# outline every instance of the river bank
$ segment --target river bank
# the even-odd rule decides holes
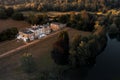
[[[96,66],[96,62],[97,56],[98,58],[100,54],[101,55],[104,51],[106,48],[108,44],[108,39],[107,35],[104,35],[104,38],[100,40],[98,40],[100,41],[96,43],[99,43],[96,45],[99,45],[95,47],[97,47],[97,52],[95,56],[91,58],[92,62],[91,64],[83,65],[82,65],[79,67],[70,67],[69,69],[65,70],[63,74],[64,78],[63,80],[85,80],[88,75],[88,72],[93,68]]]
[[[88,45],[90,44],[90,46],[88,47],[87,48],[85,47],[84,46],[85,50],[86,53],[88,48],[90,49],[90,54],[89,58],[88,56],[87,58],[85,57],[82,58],[86,58],[85,61],[85,63],[78,66],[73,66],[68,68],[70,69],[65,70],[63,73],[64,79],[62,80],[81,80],[79,79],[84,80],[88,74],[89,70],[90,70],[96,65],[96,61],[97,57],[103,53],[106,48],[106,47],[108,44],[108,38],[106,34],[106,30],[102,27],[99,27],[99,29],[95,30],[90,37],[86,37],[88,38],[88,41],[87,42],[83,42],[82,45]],[[88,51],[87,56],[88,54],[89,56],[88,52],[89,53]],[[84,39],[86,39],[85,37]]]
[[[119,65],[120,57],[119,59],[120,55],[120,48],[119,50],[120,40],[119,42],[116,38],[112,39],[107,35],[108,40],[107,45],[104,51],[96,57],[96,64],[90,69],[89,70],[87,73],[87,74],[84,80],[120,80],[120,63]]]

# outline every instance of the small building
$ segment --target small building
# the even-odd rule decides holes
[[[17,37],[17,39],[21,39],[26,42],[30,40],[30,41],[34,40],[35,37],[34,36],[35,34],[33,32],[26,29],[25,30],[19,31],[19,33]]]
[[[55,22],[50,24],[50,28],[54,31],[60,30],[61,29],[67,26],[65,25],[67,24],[64,24]]]
[[[36,25],[32,26],[30,29],[29,27],[29,31],[33,32],[34,33],[34,37],[37,38],[41,32],[41,29],[37,26]]]

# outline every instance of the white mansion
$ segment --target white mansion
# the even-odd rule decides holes
[[[64,27],[66,27],[66,24],[56,23],[55,21],[55,23],[40,25],[36,25],[32,26],[29,28],[27,28],[23,30],[19,31],[17,38],[18,39],[20,39],[24,41],[24,42],[31,41],[35,39],[39,39],[46,36],[52,32],[52,31],[56,31],[62,29]]]

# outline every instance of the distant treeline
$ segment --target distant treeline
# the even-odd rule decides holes
[[[19,12],[14,10],[14,9],[10,7],[11,8],[0,7],[0,19],[4,19],[11,18],[15,20],[23,20],[24,18],[23,14]]]
[[[93,11],[103,11],[104,12],[109,9],[114,8],[119,8],[120,6],[120,1],[118,0],[66,0],[62,2],[61,2],[58,0],[56,0],[56,3],[55,4],[51,3],[47,3],[40,7],[36,5],[36,9],[38,10],[45,11],[78,11],[82,10]]]
[[[13,2],[9,2],[8,4],[12,3],[14,5],[19,3],[19,2],[23,2],[26,4],[21,3],[23,4],[19,4],[19,8],[18,6],[16,6],[18,10],[30,10],[45,11],[77,11],[81,10],[94,11],[103,11],[103,12],[109,9],[114,8],[119,8],[120,6],[120,1],[118,0],[51,0],[53,1],[49,0],[32,0],[32,2],[29,0],[25,1],[27,0],[20,1],[18,0],[14,0],[17,1],[17,3],[12,1]],[[3,4],[5,3],[0,3]]]

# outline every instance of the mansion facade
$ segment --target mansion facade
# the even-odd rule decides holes
[[[20,39],[24,41],[25,42],[32,41],[36,39],[39,39],[46,36],[52,32],[52,31],[56,31],[61,29],[67,26],[65,25],[67,24],[56,23],[55,21],[55,23],[40,25],[36,25],[32,26],[29,28],[24,29],[24,30],[19,31],[17,38],[18,39]]]

